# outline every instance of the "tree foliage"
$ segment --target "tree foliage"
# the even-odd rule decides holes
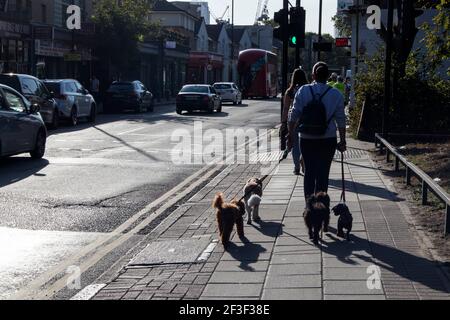
[[[426,31],[426,36],[424,40],[427,50],[427,57],[428,65],[430,68],[430,72],[435,72],[438,67],[444,62],[448,61],[450,57],[450,37],[449,33],[450,25],[450,0],[441,0],[437,1],[434,1],[436,9],[438,10],[438,14],[433,19],[433,25],[427,24],[421,27]],[[450,67],[447,71],[447,73],[450,77]]]
[[[332,20],[334,23],[335,27],[338,31],[341,36],[350,38],[352,34],[352,30],[351,25],[349,18],[346,15],[340,14],[333,16]]]
[[[138,44],[143,41],[148,34],[155,30],[155,26],[150,23],[148,19],[151,9],[152,1],[144,0],[124,0],[120,1],[112,0],[96,0],[94,8],[94,13],[92,18],[95,23],[97,28],[96,49],[96,55],[104,62],[108,62],[110,66],[115,66],[118,75],[127,76],[133,69],[139,56]]]

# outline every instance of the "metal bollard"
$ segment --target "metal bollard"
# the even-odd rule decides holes
[[[445,231],[445,235],[450,234],[450,205],[448,204],[446,204],[446,216]]]
[[[422,181],[422,205],[427,205],[428,203],[428,186],[427,186],[425,181]]]

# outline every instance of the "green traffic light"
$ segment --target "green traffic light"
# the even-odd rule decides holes
[[[294,35],[291,39],[291,43],[295,45],[297,44],[297,37],[295,36]]]

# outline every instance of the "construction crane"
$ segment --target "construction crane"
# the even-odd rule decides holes
[[[230,6],[227,6],[224,12],[221,17],[214,16],[216,15],[211,11],[210,13],[212,17],[213,17],[217,24],[222,24],[227,22],[224,19],[225,16],[229,10]]]
[[[270,19],[269,15],[268,6],[269,0],[259,0],[258,3],[256,16],[255,21],[255,25],[258,25],[259,21],[260,22],[266,21]]]

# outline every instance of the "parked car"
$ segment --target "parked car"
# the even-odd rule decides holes
[[[44,83],[48,89],[53,95],[56,102],[58,111],[55,116],[59,123],[59,119],[68,120],[72,126],[77,126],[79,118],[86,117],[91,122],[95,122],[97,111],[96,103],[93,97],[77,80],[69,79],[61,79],[59,80],[44,80]]]
[[[45,152],[47,133],[45,124],[39,112],[39,105],[31,103],[22,95],[12,88],[4,85],[0,85],[0,157],[14,155],[29,152],[32,158],[40,159],[44,156]]]
[[[152,93],[139,81],[119,81],[111,84],[111,85],[107,91],[104,102],[104,107],[106,111],[122,111],[120,112],[131,110],[137,113],[146,111],[153,112],[154,110],[154,98]]]
[[[236,84],[227,82],[222,82],[224,83],[215,83],[213,86],[217,93],[220,95],[223,102],[231,102],[235,105],[241,105],[242,103],[242,94]]]
[[[212,86],[208,85],[185,85],[181,90],[177,96],[176,101],[176,112],[181,115],[183,111],[195,111],[199,110],[208,111],[210,114],[217,110],[217,112],[222,112],[222,102],[220,97]]]
[[[11,74],[0,74],[0,83],[10,87],[14,89],[29,100],[33,104],[37,104],[40,109],[40,113],[45,123],[54,128],[58,127],[57,105],[55,100],[42,81],[32,76],[28,75],[9,73]]]

